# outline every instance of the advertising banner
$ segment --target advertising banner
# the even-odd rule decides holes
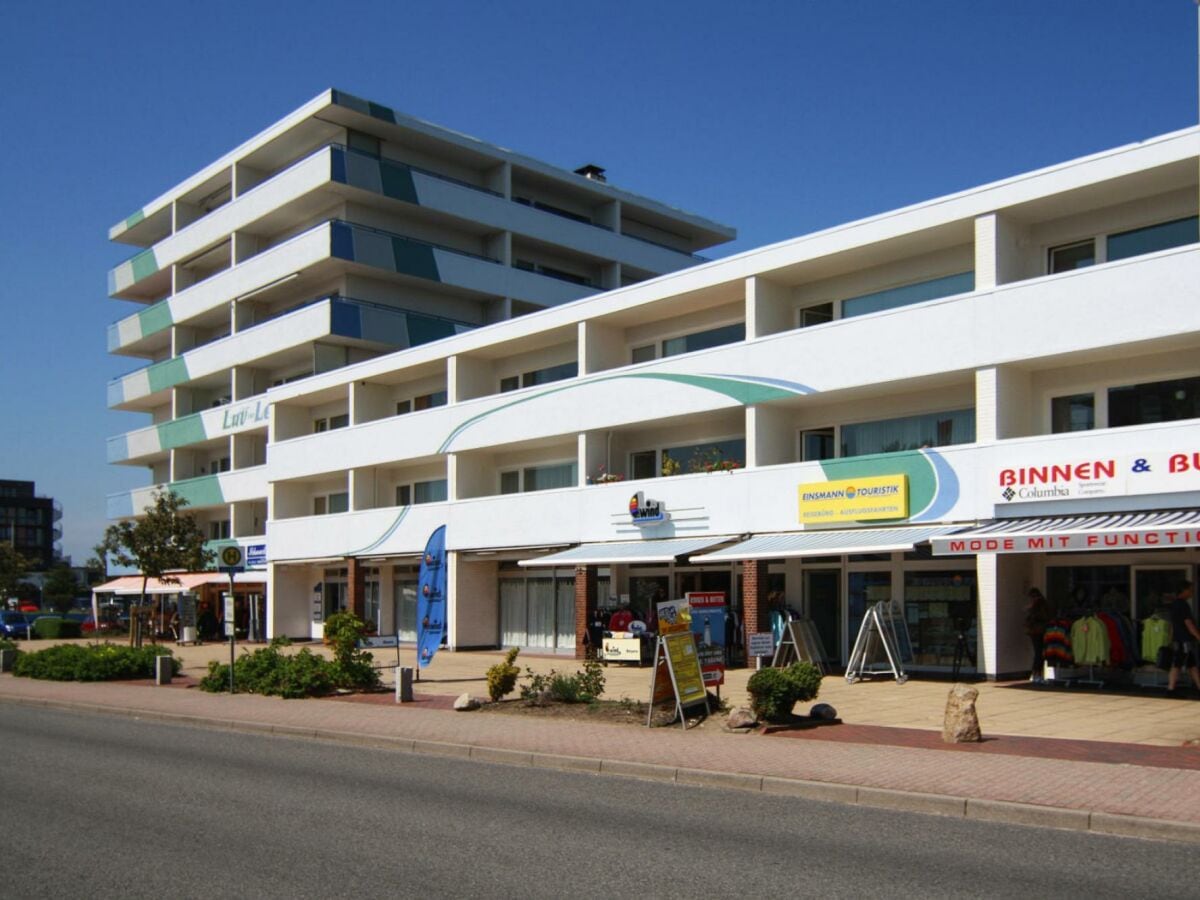
[[[988,498],[998,505],[1135,495],[1200,491],[1200,452],[1189,450],[1169,450],[1122,454],[1102,454],[1035,458],[1029,447],[997,454],[998,464],[992,474]]]
[[[445,632],[447,603],[446,590],[445,525],[436,529],[428,540],[419,570],[417,605],[417,632],[418,664],[420,668],[427,668],[440,646]]]
[[[953,555],[975,553],[1012,553],[1155,549],[1164,549],[1200,546],[1200,530],[1192,528],[1166,528],[1151,530],[1119,530],[1084,532],[1046,532],[1037,534],[1009,535],[1005,534],[936,538],[931,542],[933,555]]]
[[[908,476],[901,474],[799,484],[799,522],[808,525],[908,518]]]
[[[724,592],[689,592],[686,596],[691,615],[691,630],[694,636],[705,685],[720,685],[724,683],[726,638],[725,631],[726,598]]]
[[[671,671],[674,677],[676,692],[680,705],[685,707],[693,703],[702,702],[706,699],[706,692],[693,638],[689,632],[670,634],[664,638]]]
[[[658,620],[658,634],[663,635],[688,631],[690,627],[690,610],[687,600],[674,600],[661,602],[655,606]]]

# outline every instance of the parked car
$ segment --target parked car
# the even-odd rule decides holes
[[[0,611],[0,636],[11,639],[28,639],[30,635],[30,623],[25,613],[14,611]]]

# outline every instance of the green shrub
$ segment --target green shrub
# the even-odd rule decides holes
[[[337,687],[360,690],[377,688],[380,684],[379,672],[372,666],[373,655],[359,648],[359,643],[367,633],[366,623],[351,612],[340,612],[332,615],[325,622],[323,639],[325,644],[331,647],[334,657],[334,680]]]
[[[18,648],[15,642],[7,638],[0,638],[0,650],[17,650]]]
[[[503,661],[490,667],[486,673],[489,698],[495,703],[514,690],[520,673],[519,667],[515,666],[515,661],[519,653],[519,648],[513,647],[507,653]]]
[[[312,653],[308,648],[303,648],[297,653],[289,655],[281,653],[279,647],[287,645],[285,641],[273,640],[269,646],[238,657],[234,663],[235,691],[277,696],[289,699],[326,695],[333,692],[338,685],[338,664]],[[229,686],[229,665],[210,660],[208,672],[200,681],[200,688],[209,692],[226,692]]]
[[[787,669],[767,668],[754,673],[747,682],[747,689],[751,696],[751,707],[758,717],[768,722],[779,723],[789,721],[795,702],[811,700],[818,695],[822,675],[815,665],[806,661],[791,664]]]
[[[61,639],[82,637],[81,623],[71,620],[56,616],[42,616],[34,620],[32,627],[34,637],[44,639]]]
[[[13,669],[15,675],[46,680],[69,681],[98,681],[147,678],[154,676],[155,658],[160,655],[172,657],[172,670],[175,675],[181,670],[181,662],[173,658],[170,648],[150,644],[139,648],[106,643],[98,645],[60,645],[33,652],[21,653]]]
[[[521,686],[521,698],[527,700],[538,702],[544,698],[563,703],[589,703],[599,698],[604,693],[605,679],[600,663],[591,660],[585,662],[583,670],[570,674],[560,673],[553,669],[543,675],[527,669],[528,684]]]

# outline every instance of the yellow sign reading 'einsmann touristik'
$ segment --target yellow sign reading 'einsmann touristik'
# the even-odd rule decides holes
[[[799,519],[802,524],[808,524],[904,518],[908,516],[907,476],[901,474],[800,484],[799,489]]]

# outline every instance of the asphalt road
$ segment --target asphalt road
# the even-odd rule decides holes
[[[1196,897],[1200,867],[1193,846],[882,811],[627,779],[532,770],[300,740],[189,728],[94,715],[39,710],[0,703],[0,897],[321,897],[346,896],[499,897],[732,897],[736,896],[909,897]]]

